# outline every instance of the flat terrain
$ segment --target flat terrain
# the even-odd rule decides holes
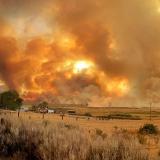
[[[69,125],[72,124],[78,126],[85,129],[85,131],[95,131],[98,129],[102,130],[103,132],[107,134],[111,134],[116,130],[127,130],[131,133],[136,134],[138,129],[142,126],[147,123],[151,123],[155,124],[160,130],[160,110],[156,108],[155,107],[152,111],[152,120],[150,120],[150,116],[149,113],[148,108],[111,108],[107,113],[107,108],[85,108],[81,107],[83,108],[70,108],[67,110],[74,110],[76,111],[76,115],[68,115],[67,113],[63,116],[63,120],[61,114],[46,114],[45,113],[44,118],[42,113],[27,112],[20,112],[19,118],[17,112],[14,112],[1,110],[0,113],[3,117],[5,116],[13,121],[17,122],[22,120],[22,122],[32,122],[32,121],[36,122],[40,124],[44,124],[41,122],[45,122],[50,124],[51,125],[55,123],[56,122],[60,123],[62,122]],[[123,116],[118,119],[100,119],[96,117],[99,116],[103,116],[107,114],[107,115],[111,114],[139,116],[140,120],[132,120],[128,118],[128,119],[120,119],[124,117]],[[145,146],[145,149],[150,152],[149,153],[151,157],[155,160],[154,156],[155,157],[156,157],[159,151],[159,145],[156,145],[150,144],[148,149],[148,145]],[[90,113],[92,115],[91,117],[87,116],[81,116],[86,113]],[[68,109],[66,109],[62,108],[63,111]]]
[[[75,111],[77,115],[86,115],[84,114],[89,113],[93,116],[104,116],[112,114],[128,114],[134,116],[138,116],[143,119],[148,119],[150,115],[150,108],[148,107],[136,108],[138,107],[82,107],[84,106],[80,107],[69,106],[67,107],[63,106],[59,107],[55,107],[51,105],[50,104],[50,108],[56,110],[61,111],[65,113],[69,110],[71,110]],[[155,119],[160,119],[160,108],[152,108],[152,117]]]
[[[160,129],[160,118],[158,117],[153,117],[151,122],[149,116],[146,119],[147,115],[145,115],[145,118],[140,120],[121,119],[110,119],[100,120],[97,118],[93,117],[81,116],[77,116],[75,115],[73,116],[65,114],[62,121],[62,116],[59,114],[45,114],[43,119],[43,114],[39,113],[27,112],[22,112],[21,111],[20,116],[18,119],[17,112],[11,112],[13,113],[7,112],[6,115],[14,117],[15,121],[18,120],[23,119],[31,121],[43,121],[45,120],[49,122],[50,123],[59,122],[72,123],[76,125],[80,125],[82,127],[89,129],[100,129],[106,132],[110,132],[114,130],[116,129],[114,128],[124,129],[131,130],[129,131],[134,131],[136,130],[144,124],[149,123],[153,123],[159,127]],[[3,112],[2,114],[4,114]]]

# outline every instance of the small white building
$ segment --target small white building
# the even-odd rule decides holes
[[[21,112],[25,112],[29,111],[29,106],[27,105],[22,105],[20,109]]]
[[[50,113],[51,114],[56,112],[52,109],[48,109],[48,113]]]

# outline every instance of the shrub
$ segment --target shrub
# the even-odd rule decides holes
[[[156,126],[153,124],[146,124],[142,127],[140,127],[138,133],[143,134],[158,134],[158,130],[157,126]]]
[[[101,129],[96,129],[96,135],[102,137],[104,140],[107,136],[106,132],[105,134]]]
[[[66,127],[68,129],[76,129],[76,126],[75,126],[71,124],[65,124],[64,127]]]
[[[102,135],[103,133],[103,131],[102,130],[97,128],[96,131],[96,135]]]
[[[88,112],[84,114],[84,116],[91,117],[92,117],[92,114]]]
[[[125,113],[118,113],[116,114],[110,114],[106,117],[109,119],[124,119],[135,120],[139,120],[142,119],[138,116],[133,115]]]

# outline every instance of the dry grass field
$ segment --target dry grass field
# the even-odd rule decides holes
[[[66,112],[69,110],[73,110],[75,111],[77,115],[86,115],[84,114],[89,113],[93,116],[105,116],[111,114],[129,114],[135,116],[137,116],[143,119],[148,119],[149,117],[150,112],[150,108],[148,107],[137,108],[135,107],[55,107],[51,105],[50,108],[53,109],[61,111],[65,113]],[[152,108],[152,116],[155,120],[156,119],[160,118],[160,108],[154,108],[156,107]]]
[[[143,114],[140,120],[118,119],[112,119],[104,120],[94,117],[81,116],[75,115],[73,116],[65,114],[62,121],[62,116],[59,114],[47,114],[43,115],[39,113],[27,112],[21,112],[18,118],[17,112],[1,111],[0,117],[1,121],[0,134],[0,149],[5,151],[5,155],[1,150],[0,155],[0,159],[26,160],[71,160],[160,160],[160,145],[159,141],[160,135],[147,136],[139,135],[137,132],[140,127],[147,123],[153,123],[160,129],[160,118],[153,116],[152,121],[149,120],[149,112],[143,109],[136,109],[122,108],[118,110],[112,108],[112,113],[114,112],[120,114],[133,114],[137,113],[139,116]],[[88,112],[92,114],[96,112],[96,108],[88,108],[86,110],[83,108],[76,109],[76,114],[78,109],[83,113]],[[98,107],[96,116],[100,115],[100,112],[106,112]],[[35,153],[31,152],[33,146],[35,149]],[[156,110],[152,113],[157,113],[160,111]],[[14,152],[13,148],[17,148]],[[12,142],[13,139],[17,139],[16,140]]]
[[[28,120],[24,118],[17,119],[13,116],[2,116],[1,119],[0,137],[1,141],[0,146],[0,154],[4,160],[6,158],[17,160],[22,160],[20,159],[29,160],[41,160],[39,159],[50,160],[88,160],[126,160],[130,159],[133,160],[148,160],[148,154],[145,150],[145,147],[141,148],[142,146],[138,141],[137,137],[131,134],[125,133],[120,131],[114,134],[109,135],[105,132],[99,129],[91,130],[81,127],[72,123],[59,122],[53,121],[52,123],[48,120],[41,120],[37,117],[36,121],[32,120]]]
[[[43,115],[39,113],[28,112],[24,112],[20,113],[20,117],[18,119],[17,113],[15,112],[12,113],[7,113],[8,116],[14,117],[15,120],[18,121],[22,119],[24,119],[28,121],[37,121],[37,122],[45,120],[51,123],[58,122],[63,122],[69,124],[71,123],[75,125],[78,125],[84,128],[89,129],[93,129],[97,128],[103,130],[108,133],[109,133],[116,129],[114,128],[126,129],[134,132],[135,131],[140,127],[147,123],[154,123],[156,125],[160,128],[160,119],[153,119],[152,122],[148,119],[136,120],[127,120],[119,119],[101,120],[97,119],[93,117],[81,117],[66,115],[65,114],[62,121],[62,116],[58,114],[45,114],[43,120]]]

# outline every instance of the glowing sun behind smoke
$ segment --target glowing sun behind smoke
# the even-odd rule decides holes
[[[73,71],[75,74],[78,73],[83,73],[81,72],[86,71],[93,67],[93,63],[89,61],[86,61],[83,60],[75,62]]]

